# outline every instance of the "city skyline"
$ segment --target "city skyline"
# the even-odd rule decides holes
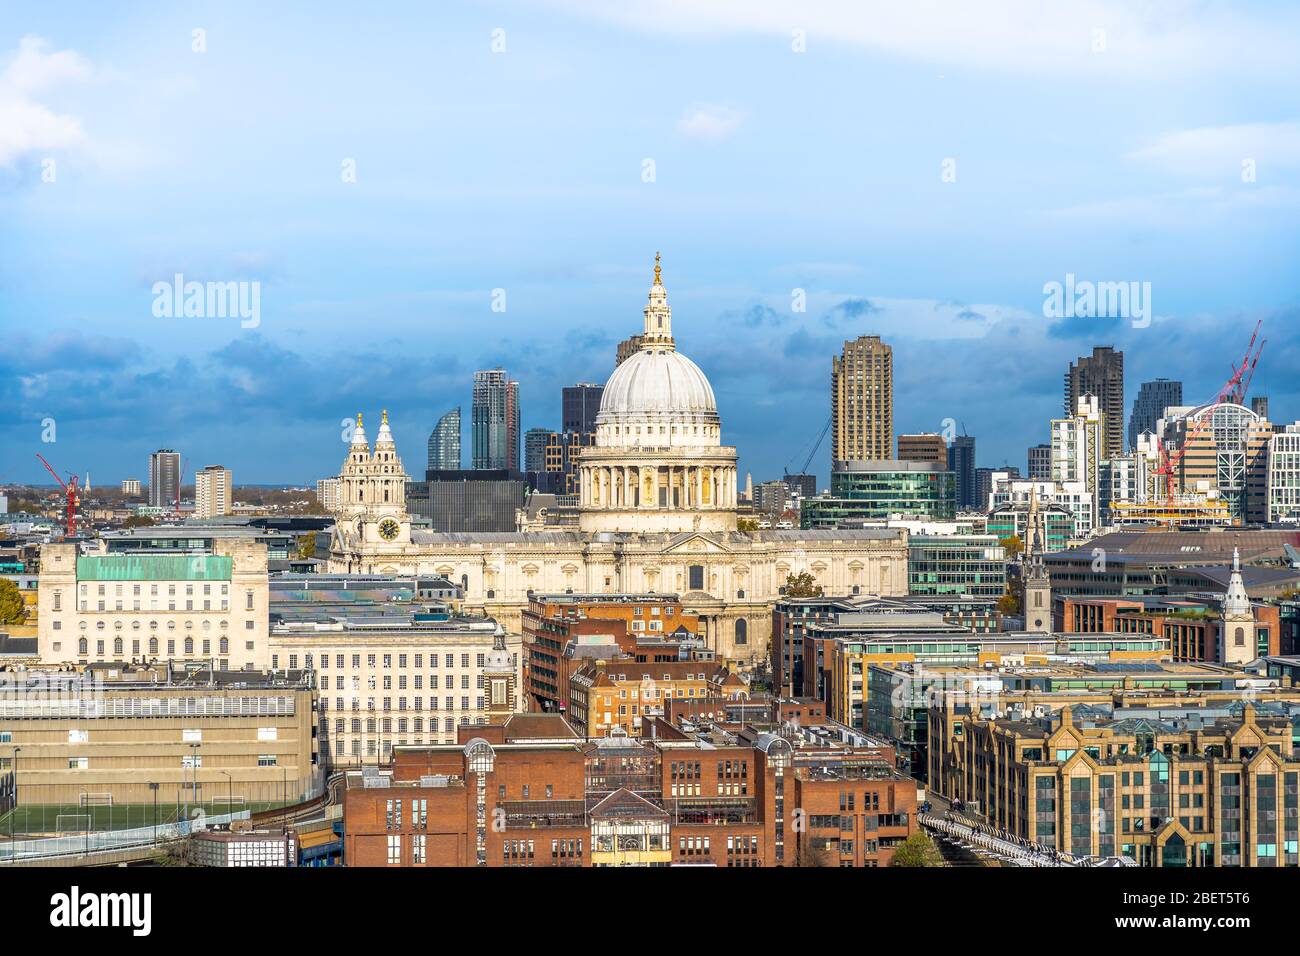
[[[1211,399],[1259,316],[1270,341],[1254,382],[1278,422],[1300,415],[1291,369],[1297,356],[1295,258],[1300,132],[1284,96],[1298,70],[1283,39],[1296,13],[1280,7],[1270,23],[1247,15],[1157,7],[1141,21],[1117,5],[1061,14],[1041,31],[995,31],[959,9],[923,31],[838,3],[808,18],[806,51],[794,53],[781,5],[727,19],[716,2],[674,11],[654,2],[618,14],[588,3],[503,4],[484,17],[453,9],[434,27],[354,32],[332,11],[269,14],[239,4],[160,14],[85,8],[18,10],[0,44],[0,102],[18,101],[53,123],[0,146],[0,211],[16,237],[0,267],[0,315],[21,317],[3,361],[0,481],[46,482],[36,450],[62,471],[138,478],[150,450],[175,446],[193,461],[223,461],[250,483],[306,483],[335,470],[342,422],[361,408],[390,408],[401,447],[421,448],[440,413],[468,403],[473,370],[503,366],[521,383],[522,429],[561,427],[560,388],[609,376],[617,343],[635,329],[649,255],[660,248],[675,296],[678,336],[712,378],[742,474],[774,478],[809,446],[829,413],[830,362],[847,338],[879,334],[895,351],[895,434],[939,431],[949,417],[979,440],[980,466],[1024,465],[1024,448],[1045,441],[1066,365],[1099,343],[1126,352],[1126,380],[1181,379],[1189,403]],[[185,280],[260,282],[258,321],[157,318],[154,284]],[[1150,315],[1138,321],[1045,317],[1045,285],[1084,281],[1151,283]],[[331,81],[330,60],[385,63],[393,80]],[[825,88],[890,90],[853,109]],[[811,467],[825,484],[830,455],[825,445]],[[245,140],[260,144],[232,162],[226,147]],[[58,425],[54,446],[39,441],[47,417]],[[483,142],[487,149],[448,150],[447,141]],[[1136,85],[1145,97],[1141,116],[1128,108]],[[1104,50],[1094,51],[1096,20],[1107,28]],[[614,78],[598,90],[583,80],[592,72]],[[1014,383],[1013,399],[987,382]]]

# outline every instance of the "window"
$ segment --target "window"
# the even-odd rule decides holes
[[[273,754],[260,754],[258,757],[258,767],[274,767],[278,765],[277,755]]]
[[[73,757],[68,759],[68,769],[73,770],[87,770],[89,762],[88,757]]]
[[[387,841],[387,860],[388,864],[393,865],[401,864],[401,839],[400,835],[389,835]]]

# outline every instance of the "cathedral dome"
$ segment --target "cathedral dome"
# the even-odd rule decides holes
[[[717,423],[718,417],[714,394],[706,375],[693,361],[675,350],[650,347],[637,352],[617,367],[604,388],[600,409],[600,416],[637,417],[649,413],[654,415],[680,413],[689,419]]]
[[[618,365],[604,387],[597,423],[596,446],[610,447],[716,446],[720,444],[720,420],[712,387],[702,369],[676,349],[671,327],[671,312],[656,255],[655,275],[644,311],[644,333],[636,338],[638,349]]]

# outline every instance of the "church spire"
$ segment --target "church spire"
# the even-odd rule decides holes
[[[648,296],[648,303],[643,312],[645,321],[641,349],[675,349],[671,328],[671,309],[667,303],[667,294],[662,282],[662,273],[660,261],[660,254],[656,251],[653,283]]]

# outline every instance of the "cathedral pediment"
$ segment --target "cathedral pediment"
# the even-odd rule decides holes
[[[688,532],[673,536],[662,550],[661,554],[732,554],[732,549],[715,536],[700,532]]]

